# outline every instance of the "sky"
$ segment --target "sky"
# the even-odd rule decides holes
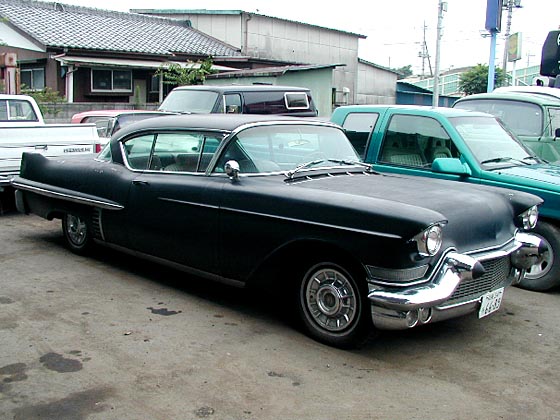
[[[435,69],[436,43],[436,33],[438,17],[438,0],[347,0],[343,1],[259,0],[157,0],[61,0],[62,3],[112,10],[125,11],[132,9],[185,9],[240,10],[366,35],[366,40],[359,40],[359,58],[394,69],[411,64],[414,74],[430,74],[430,68]],[[449,69],[479,64],[488,64],[490,55],[490,38],[482,36],[485,24],[487,0],[447,0],[447,10],[443,15],[443,28],[440,46],[440,69],[444,71]],[[521,0],[521,8],[513,8],[510,33],[520,32],[522,36],[522,57],[516,64],[517,69],[540,64],[542,45],[549,31],[560,29],[560,0]],[[502,32],[497,35],[496,66],[502,67],[507,17],[505,10],[502,16]],[[429,58],[422,59],[422,45],[425,38]],[[512,69],[512,63],[508,63],[508,70]]]

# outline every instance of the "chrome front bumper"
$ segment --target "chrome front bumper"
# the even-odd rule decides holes
[[[381,285],[374,279],[369,280],[369,298],[371,302],[372,319],[375,326],[380,329],[404,329],[472,313],[479,308],[482,295],[494,289],[518,283],[523,277],[526,270],[538,261],[542,253],[542,242],[536,235],[518,232],[513,240],[499,249],[467,255],[454,252],[446,253],[438,267],[425,282],[411,286],[392,287]],[[492,279],[492,273],[487,274],[483,284],[476,285],[477,280],[485,276],[484,263],[490,261],[507,261],[509,274],[503,278]],[[474,288],[474,292],[469,295],[458,297],[456,293],[462,283]]]

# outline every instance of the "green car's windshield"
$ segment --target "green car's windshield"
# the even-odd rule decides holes
[[[450,118],[450,120],[469,148],[475,157],[482,166],[488,169],[499,167],[533,163],[534,156],[507,131],[500,125],[496,119],[491,117],[474,116],[472,117],[456,117]]]
[[[298,124],[276,124],[248,128],[239,132],[224,151],[215,169],[216,172],[223,172],[224,163],[229,160],[236,160],[239,164],[242,173],[289,172],[303,165],[308,169],[353,164],[361,160],[342,130],[336,127]]]

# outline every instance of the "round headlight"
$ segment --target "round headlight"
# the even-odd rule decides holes
[[[527,210],[521,215],[523,227],[525,229],[531,229],[535,228],[536,225],[538,220],[538,210],[537,206],[533,206]]]
[[[431,227],[425,231],[425,235],[426,247],[427,253],[431,256],[435,255],[439,250],[442,244],[442,230],[440,226],[436,225]]]
[[[416,242],[419,254],[424,257],[428,256],[432,256],[438,253],[441,247],[442,243],[442,229],[441,225],[437,224],[431,226],[422,232],[414,238]]]

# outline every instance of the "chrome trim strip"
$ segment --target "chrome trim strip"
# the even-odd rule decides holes
[[[331,228],[350,232],[383,237],[395,239],[402,239],[401,236],[388,233],[369,231],[364,230],[345,227],[324,223],[314,222],[306,220],[292,218],[288,217],[266,214],[244,210],[230,208],[226,207],[222,207],[221,209],[227,211],[238,213],[246,214],[279,220],[283,220],[293,222],[316,226]]]
[[[101,241],[97,239],[93,239],[96,243],[121,252],[150,261],[170,267],[189,274],[205,278],[232,286],[241,288],[245,287],[246,283],[242,281],[228,278],[189,267],[166,259],[130,249],[122,246],[111,243]]]
[[[193,202],[175,199],[163,197],[158,197],[159,200],[164,201],[180,204],[191,205],[191,206],[207,208],[217,210],[221,209],[219,208],[221,207],[212,205]]]
[[[10,183],[17,189],[31,192],[48,197],[53,198],[60,199],[80,204],[92,205],[103,209],[112,210],[121,210],[125,208],[122,205],[115,203],[82,197],[48,190],[43,188],[31,186],[17,182]]]

